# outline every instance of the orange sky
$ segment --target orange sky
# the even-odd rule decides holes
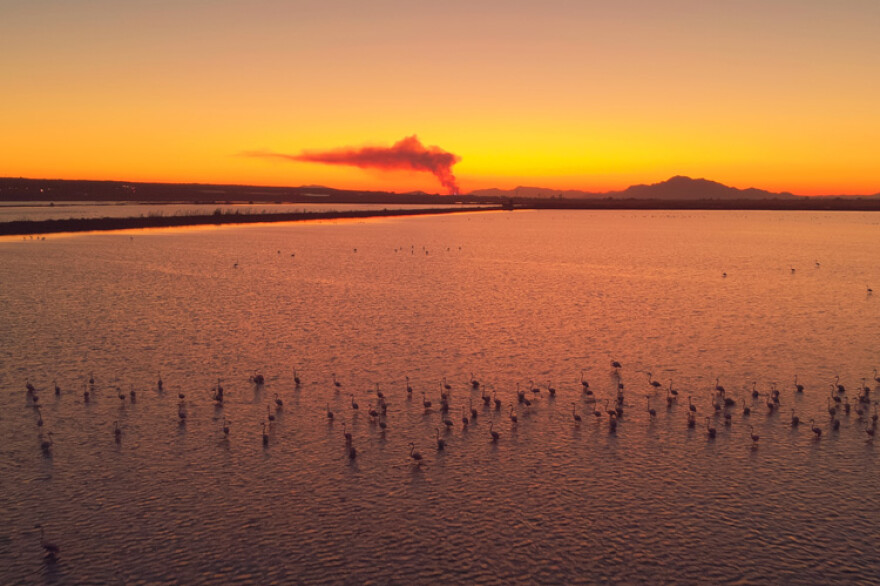
[[[430,173],[392,172],[241,156],[254,149],[285,153],[366,145],[389,145],[411,135],[462,157],[454,169],[463,190],[528,185],[601,191],[663,180],[677,174],[713,179],[729,185],[801,193],[875,193],[880,191],[876,146],[880,140],[880,34],[880,3],[875,0],[740,0],[733,2],[621,0],[614,2],[554,0],[540,3],[522,0],[422,2],[333,0],[299,1],[180,0],[176,1],[87,0],[76,2],[34,0],[4,3],[0,10],[0,77],[2,81],[0,176],[251,183],[271,185],[320,184],[343,188],[438,191],[441,187]]]

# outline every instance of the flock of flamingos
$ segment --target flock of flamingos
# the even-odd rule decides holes
[[[628,388],[624,384],[619,361],[611,361],[612,393],[599,399],[582,373],[576,392],[581,401],[570,401],[570,411],[564,410],[571,426],[585,425],[585,419],[595,419],[594,425],[606,426],[608,434],[616,434],[627,412],[639,411],[651,421],[658,417],[662,403],[670,414],[674,406],[687,400],[686,418],[681,423],[688,428],[704,430],[706,438],[711,441],[718,435],[718,426],[729,427],[736,415],[746,423],[754,410],[763,410],[769,415],[780,414],[776,421],[795,427],[805,423],[795,411],[781,405],[779,388],[772,382],[767,390],[759,392],[757,383],[752,383],[751,400],[731,398],[717,378],[710,393],[710,405],[698,408],[691,395],[683,395],[670,383],[665,387],[647,371],[647,392],[636,402],[627,401]],[[415,392],[409,378],[405,377],[405,402],[415,409],[420,401],[425,419],[435,427],[434,446],[439,452],[447,449],[446,435],[458,428],[466,431],[482,417],[491,420],[485,434],[488,442],[503,442],[503,435],[516,430],[521,417],[541,401],[556,401],[562,398],[552,385],[520,384],[503,399],[471,374],[467,387],[467,399],[455,405],[451,404],[452,386],[443,378],[436,401],[425,392]],[[838,431],[842,421],[856,420],[851,425],[864,431],[867,441],[873,440],[878,424],[878,401],[871,401],[872,391],[865,377],[852,393],[836,378],[829,385],[826,400],[827,418],[824,424],[816,424],[816,418],[809,418],[809,425],[815,440],[820,440],[824,433]],[[336,405],[345,404],[344,410],[334,411],[327,401],[324,414],[314,414],[332,425],[341,421],[341,439],[348,459],[357,459],[358,452],[345,418],[362,412],[355,393],[349,393],[333,373],[331,383]],[[53,434],[44,422],[40,392],[53,392],[57,399],[74,391],[65,391],[53,380],[53,388],[46,391],[39,390],[27,379],[26,384],[26,405],[33,409],[40,450],[45,458],[52,458],[54,442]],[[388,402],[378,383],[368,391],[368,404],[364,407],[369,423],[383,434],[388,427]],[[268,447],[271,442],[272,424],[284,407],[284,401],[278,393],[268,399],[265,414],[260,422],[262,445]],[[222,380],[209,390],[210,399],[221,415],[215,418],[222,423],[217,432],[227,442],[231,432],[229,420],[222,414],[225,398]],[[82,388],[82,403],[87,406],[99,390],[91,373]],[[186,396],[183,391],[178,391],[177,420],[179,426],[186,426],[188,414]],[[113,390],[122,405],[136,403],[139,396],[133,385],[128,393],[115,386]],[[45,538],[42,526],[37,525],[41,532],[41,544],[50,561],[59,554],[60,548]],[[408,458],[414,466],[421,466],[424,458],[414,442],[409,442]],[[262,374],[256,373],[248,379],[257,391],[262,391],[266,381]],[[153,390],[162,396],[169,392],[160,374]],[[805,389],[795,376],[789,388],[792,393],[804,393]],[[113,428],[113,440],[122,443],[123,431],[117,420]],[[749,425],[752,449],[756,449],[760,439],[753,425]],[[294,391],[300,391],[303,384],[298,372],[293,370]],[[510,422],[506,429],[497,429],[505,418]],[[872,377],[874,382],[880,383],[876,368]],[[340,403],[342,394],[350,396]]]

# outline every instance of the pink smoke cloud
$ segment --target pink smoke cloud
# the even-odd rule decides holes
[[[281,158],[285,160],[340,165],[387,170],[407,170],[432,173],[449,193],[453,195],[460,193],[452,168],[461,158],[454,154],[433,146],[425,147],[414,134],[405,138],[389,147],[364,147],[360,148],[346,147],[325,151],[305,151],[297,155],[267,152],[248,152],[249,156]]]

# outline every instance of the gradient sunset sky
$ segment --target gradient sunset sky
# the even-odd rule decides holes
[[[220,0],[0,0],[0,176],[290,185],[319,184],[342,188],[440,191],[432,174],[374,170],[244,155],[255,150],[288,153],[394,143],[410,135],[462,157],[454,170],[463,190],[524,185],[604,191],[660,181],[677,174],[708,178],[731,185],[808,194],[837,193],[864,194],[880,192],[880,0],[774,0],[458,1],[322,0],[318,1]]]

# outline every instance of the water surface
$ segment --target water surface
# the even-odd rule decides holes
[[[832,432],[826,408],[836,375],[855,405],[858,383],[880,364],[880,306],[866,286],[880,284],[880,216],[859,213],[524,211],[445,216],[95,234],[0,242],[0,511],[0,579],[5,582],[308,582],[452,583],[617,582],[876,583],[880,571],[877,455],[854,408]],[[616,392],[611,360],[621,361],[626,405],[616,433],[610,433],[604,400]],[[737,404],[729,427],[711,406],[717,377],[729,396],[753,408],[748,418]],[[24,392],[28,378],[38,389],[45,431],[53,431],[51,457],[41,454],[36,415]],[[388,402],[385,432],[367,414],[378,383]],[[764,394],[777,382],[782,407],[772,415],[750,392],[753,380]],[[704,420],[692,431],[686,427],[687,396],[719,431],[708,439]],[[36,522],[63,549],[56,563],[44,562]],[[500,412],[484,405],[469,383],[472,374],[504,403]],[[448,433],[438,408],[443,377],[451,387]],[[516,387],[541,387],[528,408],[516,403]],[[664,390],[650,386],[648,374],[680,391],[668,410]],[[472,403],[479,417],[463,430],[460,409]],[[209,397],[219,377],[226,391],[222,410]],[[343,420],[359,455],[350,462],[343,439]],[[178,393],[185,394],[187,423],[178,424]],[[96,381],[87,405],[81,396],[90,372]],[[409,459],[411,441],[424,457],[420,467]],[[581,392],[581,370],[599,402]],[[256,371],[267,377],[262,388],[248,382]],[[438,453],[434,437],[437,429],[449,445]],[[269,407],[268,447],[260,440]],[[123,429],[120,443],[114,442],[113,421]],[[224,416],[231,422],[228,441],[221,431]],[[513,403],[518,425],[509,422],[509,403]],[[809,420],[824,429],[817,442]],[[803,424],[790,426],[792,407]],[[491,442],[490,423],[502,437]],[[434,407],[426,414],[422,392]],[[159,371],[166,390],[155,389]],[[795,393],[795,375],[806,391]],[[293,385],[294,367],[304,383]]]

